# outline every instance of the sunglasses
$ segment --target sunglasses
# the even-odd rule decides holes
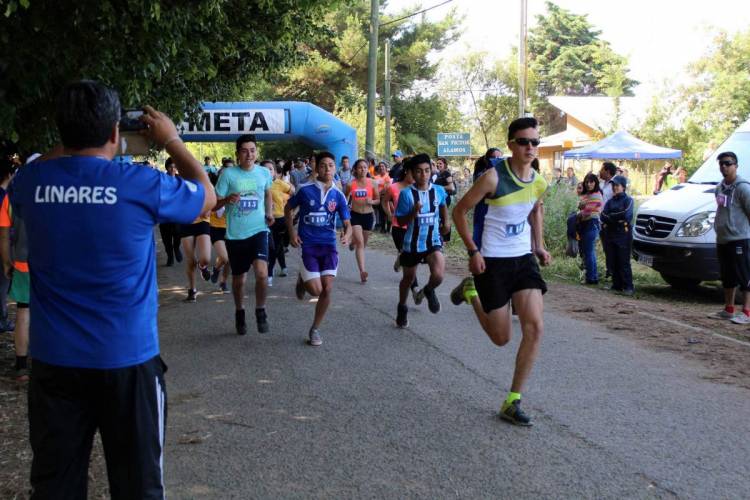
[[[514,138],[509,141],[509,142],[513,142],[519,145],[520,146],[526,146],[530,145],[534,147],[538,147],[540,143],[540,139],[532,138]]]
[[[725,167],[731,166],[737,164],[733,161],[727,160],[721,160],[718,162],[720,166]]]

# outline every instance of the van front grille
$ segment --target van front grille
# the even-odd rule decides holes
[[[647,214],[639,214],[636,219],[636,224],[635,229],[637,233],[652,238],[667,238],[674,228],[677,222],[675,219]]]

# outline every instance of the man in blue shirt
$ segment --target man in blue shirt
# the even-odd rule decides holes
[[[336,213],[344,223],[344,231],[341,236],[341,244],[348,245],[351,234],[350,214],[345,196],[333,183],[333,177],[336,168],[334,156],[328,152],[321,152],[316,157],[316,177],[313,182],[303,185],[299,189],[289,200],[285,208],[285,217],[292,247],[302,247],[302,267],[296,287],[297,298],[302,300],[306,291],[313,296],[318,297],[313,324],[309,332],[309,343],[313,346],[322,346],[322,339],[318,330],[330,303],[333,281],[337,273],[338,259],[336,244]],[[294,227],[292,211],[299,207],[299,233]]]
[[[255,163],[257,156],[256,138],[252,135],[242,135],[236,141],[236,150],[238,165],[224,168],[216,186],[216,192],[219,197],[217,207],[227,206],[226,213],[227,227],[225,239],[232,276],[232,288],[235,305],[235,324],[237,333],[243,336],[246,332],[244,301],[244,290],[247,272],[253,267],[255,278],[256,321],[259,333],[267,333],[269,328],[265,306],[268,283],[268,227],[274,223],[271,189],[273,179],[268,169]]]
[[[416,276],[418,263],[427,263],[430,269],[430,277],[428,283],[415,295],[415,302],[418,306],[427,297],[430,312],[435,313],[440,311],[440,303],[434,290],[442,283],[445,266],[445,261],[442,252],[442,241],[441,234],[446,235],[450,230],[446,201],[447,195],[444,188],[430,183],[431,169],[431,160],[427,154],[417,154],[406,162],[405,168],[411,172],[415,182],[401,192],[395,214],[399,223],[407,226],[404,238],[400,262],[403,269],[403,276],[399,286],[399,301],[397,309],[397,325],[403,328],[408,326],[406,299],[410,288]]]
[[[55,118],[63,145],[19,172],[8,191],[16,217],[22,218],[27,228],[28,257],[31,279],[30,304],[31,314],[30,351],[33,361],[29,391],[30,438],[33,455],[30,479],[34,498],[85,498],[87,494],[87,471],[94,433],[100,430],[110,481],[110,492],[113,498],[162,498],[164,494],[162,472],[166,407],[163,372],[165,367],[159,356],[154,224],[169,221],[187,223],[215,205],[215,197],[201,165],[184,146],[172,121],[165,115],[146,105],[142,119],[147,125],[146,135],[173,158],[181,177],[172,177],[153,169],[112,161],[120,141],[119,122],[121,110],[117,93],[94,81],[80,81],[66,86],[58,98]]]

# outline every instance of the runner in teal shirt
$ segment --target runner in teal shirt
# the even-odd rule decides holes
[[[227,226],[226,239],[235,240],[242,240],[250,237],[261,231],[269,231],[266,223],[265,202],[266,196],[270,196],[270,190],[273,180],[268,169],[253,164],[247,171],[240,166],[227,167],[221,174],[216,187],[217,196],[223,198],[235,193],[239,194],[239,202],[226,204],[226,212]]]

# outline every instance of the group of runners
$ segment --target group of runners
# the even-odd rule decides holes
[[[442,309],[436,290],[441,284],[446,270],[442,243],[451,230],[447,190],[432,182],[432,161],[426,153],[409,157],[396,177],[381,193],[377,184],[368,174],[368,161],[358,160],[353,164],[351,181],[343,186],[338,181],[335,156],[328,152],[317,153],[308,182],[298,183],[298,189],[280,178],[273,161],[257,162],[257,145],[253,135],[243,135],[236,140],[237,165],[230,161],[219,172],[209,172],[217,198],[217,205],[180,229],[188,279],[187,301],[196,301],[196,273],[226,289],[229,273],[234,301],[236,334],[247,334],[244,300],[247,273],[252,269],[255,279],[254,292],[256,328],[262,334],[270,330],[266,307],[267,289],[272,286],[273,268],[279,261],[279,276],[286,276],[285,241],[302,252],[294,294],[301,300],[308,294],[317,298],[313,320],[308,332],[308,344],[322,346],[321,326],[330,303],[338,266],[337,229],[341,227],[340,244],[354,251],[361,283],[366,283],[365,248],[374,224],[374,210],[379,204],[391,222],[391,232],[398,255],[393,270],[402,272],[395,317],[397,327],[408,327],[409,296],[417,306],[426,300],[429,311],[436,314]],[[494,159],[454,208],[452,219],[468,251],[470,274],[450,294],[453,305],[470,304],[489,339],[499,347],[508,343],[512,336],[511,303],[523,331],[511,388],[501,406],[500,417],[515,424],[530,425],[531,420],[520,407],[521,395],[536,357],[543,331],[543,293],[547,292],[537,264],[546,265],[552,259],[544,247],[542,198],[548,184],[531,166],[540,140],[536,120],[532,118],[520,118],[510,125],[507,138],[511,157]],[[418,285],[417,268],[421,263],[429,266],[429,278],[423,286]],[[473,228],[467,221],[467,213],[482,204],[482,210],[476,210]],[[212,244],[216,254],[215,262],[209,262]]]

